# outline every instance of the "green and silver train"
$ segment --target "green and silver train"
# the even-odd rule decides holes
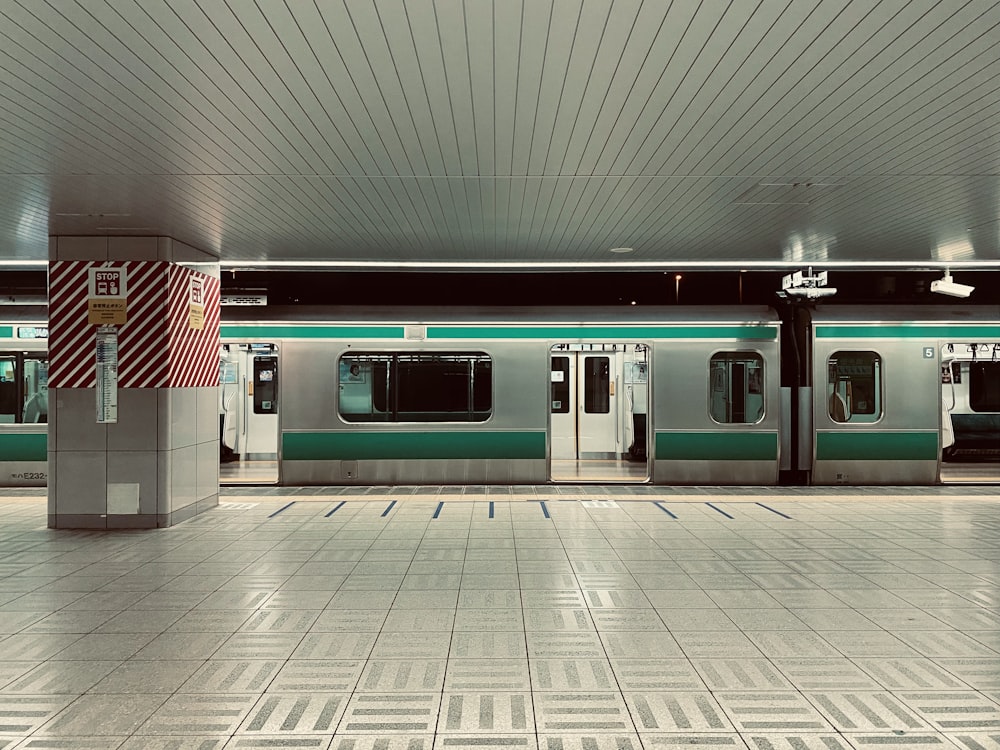
[[[1000,312],[994,307],[861,307],[833,305],[780,311],[768,307],[560,308],[444,308],[224,307],[221,333],[219,408],[221,481],[306,485],[624,483],[667,485],[920,484],[1000,481]],[[0,400],[0,484],[45,484],[45,414],[27,402],[46,387],[44,321],[25,319],[0,322],[0,389],[12,381]]]

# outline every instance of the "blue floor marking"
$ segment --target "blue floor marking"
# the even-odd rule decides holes
[[[550,518],[550,515],[546,505],[546,501],[539,501],[540,503],[541,508],[545,518]]]
[[[792,520],[792,517],[761,503],[757,502],[756,504],[763,508],[764,508],[784,518]]]
[[[444,505],[444,501],[440,501],[437,506],[431,519],[437,519],[441,512]]]
[[[494,518],[494,501],[489,501],[489,518]]]
[[[327,513],[326,513],[324,517],[329,517],[344,505],[347,501],[342,501],[332,509]]]
[[[268,516],[269,519],[279,514],[288,508],[295,504],[296,501],[292,501]]]
[[[734,519],[734,517],[730,515],[726,512],[717,507],[711,503],[706,502],[705,504],[718,512],[723,515],[730,519]]]
[[[383,513],[380,515],[383,517],[387,516],[388,514],[392,509],[396,503],[397,501],[394,500],[390,502],[390,503]]]
[[[667,508],[658,501],[653,501],[653,504],[669,515],[672,519],[677,519],[677,516],[674,514]]]

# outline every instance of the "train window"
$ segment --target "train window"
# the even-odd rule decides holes
[[[565,356],[553,356],[551,360],[551,413],[569,413],[570,406],[569,357]]]
[[[432,353],[377,353],[344,355],[339,362],[339,410],[342,417],[350,422],[478,422],[487,420],[492,415],[492,359],[485,353],[436,352]]]
[[[610,379],[610,359],[606,356],[586,356],[584,367],[584,412],[589,413],[598,413],[605,414],[610,412],[610,396],[611,392]]]
[[[976,412],[1000,412],[1000,362],[971,362],[969,368],[969,396],[971,409]]]
[[[834,422],[849,423],[873,423],[882,417],[881,388],[881,358],[877,353],[869,351],[837,351],[828,359],[828,374],[827,395],[829,416]]]
[[[48,401],[48,362],[44,354],[25,352],[0,354],[0,423],[47,423]]]
[[[710,397],[709,401],[710,415],[715,422],[724,424],[757,423],[763,419],[765,406],[764,395],[763,358],[759,353],[738,351],[716,353],[711,358],[709,366]]]

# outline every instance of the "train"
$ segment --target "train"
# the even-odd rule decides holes
[[[224,307],[221,327],[219,385],[220,481],[291,485],[464,485],[573,483],[675,485],[923,485],[1000,482],[1000,309],[996,306],[871,306],[794,304],[789,306],[558,308],[450,308]],[[44,485],[46,476],[46,321],[37,309],[0,314],[0,485]]]

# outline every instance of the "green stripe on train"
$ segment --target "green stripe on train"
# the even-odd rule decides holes
[[[0,434],[0,461],[47,461],[47,434]]]
[[[13,327],[9,326],[0,326],[0,338],[12,338],[14,332]]]
[[[366,432],[282,432],[282,459],[291,461],[324,460],[436,459],[545,459],[545,433],[541,431],[503,432]]]
[[[956,325],[948,323],[934,325],[930,324],[868,325],[827,325],[819,323],[815,327],[816,338],[905,338],[930,339],[1000,338],[1000,325]]]
[[[778,335],[778,327],[771,325],[685,326],[563,326],[428,326],[427,339],[602,339],[606,340],[641,339],[719,339],[776,340]]]
[[[263,340],[272,339],[359,338],[383,339],[404,338],[404,326],[321,326],[304,324],[298,325],[236,325],[230,324],[220,326],[220,337],[224,339],[238,338]]]
[[[775,461],[778,456],[778,434],[773,432],[677,432],[657,431],[656,436],[656,451],[655,456],[657,460],[742,460]]]
[[[938,432],[865,432],[850,430],[836,432],[818,432],[816,438],[816,460],[936,460],[938,455]]]

